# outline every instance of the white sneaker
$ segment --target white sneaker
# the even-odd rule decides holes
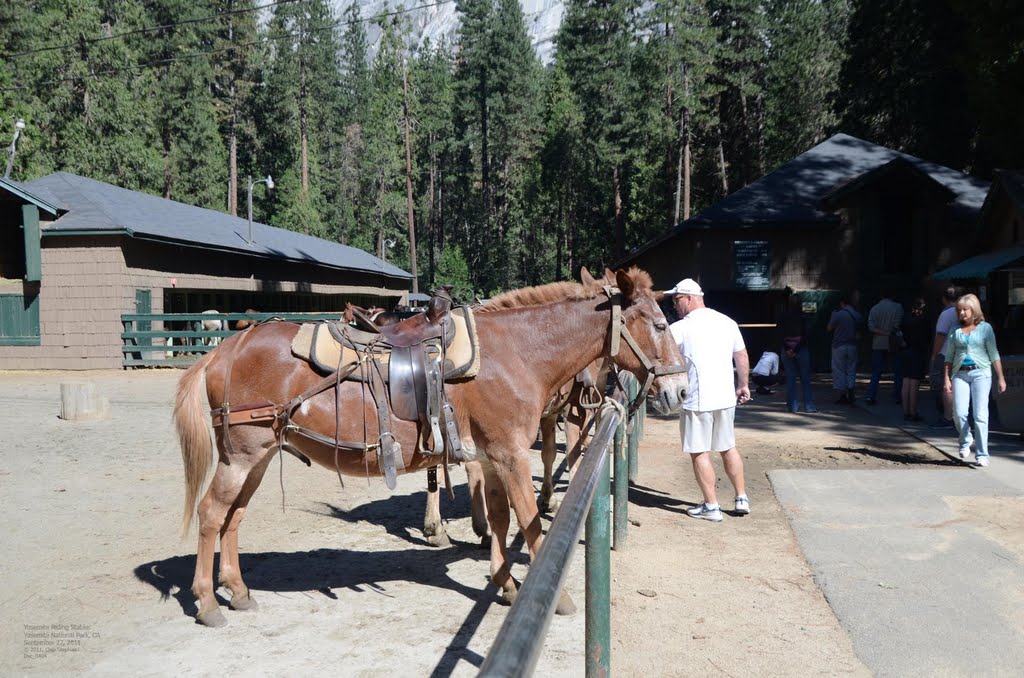
[[[971,450],[969,445],[965,445],[959,448],[958,456],[962,460],[966,460],[970,456]]]
[[[710,509],[706,503],[702,503],[697,506],[687,510],[687,514],[692,517],[707,520],[714,522],[719,522],[723,520],[723,517],[719,506]]]
[[[750,506],[748,497],[742,496],[744,497],[736,497],[735,502],[734,513],[741,514],[745,515],[750,513]]]
[[[989,467],[989,456],[977,457],[976,464],[980,467]]]

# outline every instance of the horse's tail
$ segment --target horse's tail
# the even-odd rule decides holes
[[[188,533],[196,507],[199,491],[205,480],[212,462],[212,444],[207,419],[207,409],[204,395],[205,375],[212,353],[208,353],[185,372],[178,384],[174,416],[180,444],[185,473],[185,491],[184,510],[181,528],[182,537]]]

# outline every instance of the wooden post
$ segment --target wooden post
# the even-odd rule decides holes
[[[69,421],[82,421],[102,419],[109,417],[110,405],[107,399],[97,394],[95,384],[90,382],[70,382],[61,384],[61,397],[60,418]]]

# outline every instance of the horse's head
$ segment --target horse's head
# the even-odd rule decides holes
[[[613,354],[612,359],[617,366],[634,374],[642,389],[648,388],[646,396],[656,410],[664,414],[674,413],[681,408],[689,384],[682,356],[669,328],[669,324],[658,303],[658,298],[653,291],[650,275],[635,266],[631,270],[606,271],[603,279],[596,281],[584,270],[582,275],[584,284],[597,282],[618,287],[621,310],[620,327],[610,339]]]

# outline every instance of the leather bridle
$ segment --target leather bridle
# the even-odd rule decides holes
[[[639,388],[636,396],[629,404],[627,416],[632,416],[639,408],[657,377],[680,373],[686,371],[685,365],[669,366],[663,365],[659,362],[653,361],[647,356],[631,334],[622,319],[622,294],[618,287],[606,284],[603,288],[611,303],[611,315],[609,329],[609,349],[606,357],[609,359],[610,367],[618,382],[619,369],[611,359],[617,355],[620,349],[620,339],[624,340],[626,344],[632,351],[643,367],[646,373],[643,385]]]

